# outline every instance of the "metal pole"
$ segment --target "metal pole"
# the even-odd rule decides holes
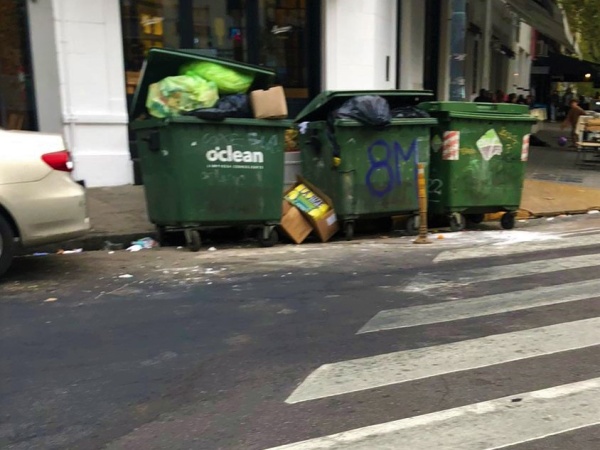
[[[428,244],[432,243],[427,237],[428,230],[427,221],[427,194],[425,174],[425,163],[418,163],[418,194],[420,219],[419,226],[419,235],[414,242],[416,244]]]

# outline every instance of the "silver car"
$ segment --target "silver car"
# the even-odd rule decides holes
[[[71,174],[73,167],[69,152],[65,148],[63,139],[60,135],[23,131],[7,131],[0,128],[0,276],[8,269],[15,254],[23,249],[31,248],[45,244],[56,243],[86,235],[90,227],[84,188],[73,180]]]

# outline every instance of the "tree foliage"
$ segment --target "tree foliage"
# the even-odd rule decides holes
[[[598,63],[600,63],[600,0],[560,0],[560,3],[565,11],[571,32],[578,36],[578,42],[584,59]]]

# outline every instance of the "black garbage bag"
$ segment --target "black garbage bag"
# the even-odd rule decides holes
[[[252,118],[252,115],[247,95],[243,94],[236,94],[222,97],[213,108],[202,108],[191,111],[186,115],[192,115],[201,119],[208,120],[223,120],[226,118]]]
[[[352,98],[347,101],[336,111],[335,116],[338,118],[354,119],[366,125],[377,127],[384,127],[390,124],[392,118],[389,105],[386,99],[380,96],[370,95],[358,96]]]
[[[425,111],[420,109],[415,106],[401,106],[403,107],[394,108],[391,112],[393,118],[428,118],[431,116]]]

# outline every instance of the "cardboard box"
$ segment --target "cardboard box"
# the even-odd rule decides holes
[[[316,219],[309,215],[301,213],[308,221],[318,237],[322,242],[326,242],[332,238],[339,230],[340,228],[331,199],[319,189],[309,182],[298,175],[296,184],[286,191],[284,195],[291,191],[299,184],[303,184],[326,203],[331,208],[323,217]],[[298,209],[291,205],[294,209]]]
[[[281,220],[280,227],[284,232],[294,243],[299,244],[303,242],[310,234],[313,230],[312,226],[302,213],[295,207],[288,202],[284,200],[284,212]]]
[[[283,119],[288,117],[288,110],[284,90],[282,86],[276,86],[266,90],[258,90],[250,92],[250,101],[255,119]]]
[[[339,230],[339,224],[334,210],[329,210],[325,215],[325,216],[317,220],[313,220],[313,225],[315,232],[319,238],[322,242],[326,242],[332,238]]]

